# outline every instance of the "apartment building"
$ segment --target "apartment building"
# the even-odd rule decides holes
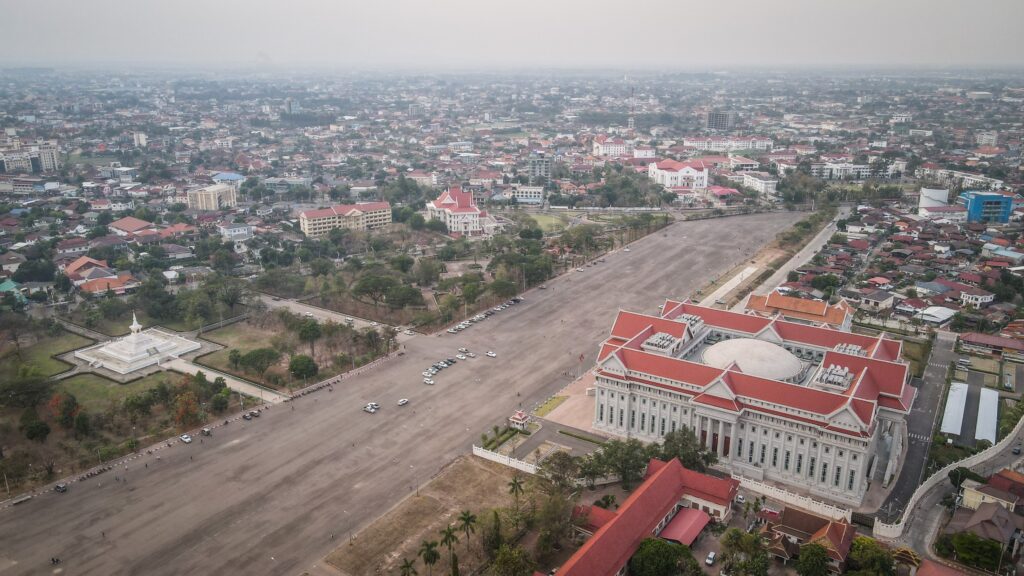
[[[234,187],[226,184],[216,184],[206,187],[187,191],[187,204],[190,209],[202,211],[216,211],[237,206],[237,194]]]

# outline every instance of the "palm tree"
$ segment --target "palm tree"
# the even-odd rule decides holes
[[[519,499],[524,491],[523,483],[517,473],[508,483],[509,489],[509,493],[513,495],[515,503],[515,520],[516,528],[518,531],[519,515]]]
[[[403,561],[400,567],[400,576],[417,576],[417,572],[414,565],[413,561],[412,561],[403,557]]]
[[[440,530],[440,534],[442,535],[441,544],[448,548],[450,556],[450,564],[454,564],[453,553],[454,555],[453,547],[458,541],[458,537],[456,534],[456,528],[450,524],[444,529]]]
[[[470,534],[475,532],[475,526],[477,523],[477,517],[468,510],[463,510],[458,519],[459,523],[459,527],[465,535],[467,544],[467,551],[469,550],[470,542]]]
[[[428,541],[424,540],[421,544],[418,554],[423,560],[428,569],[428,575],[432,575],[432,566],[438,561],[440,556],[437,549],[438,543],[434,541]]]

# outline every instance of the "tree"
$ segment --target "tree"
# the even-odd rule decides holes
[[[577,466],[580,476],[587,481],[588,487],[592,490],[594,489],[596,480],[606,472],[606,466],[598,454],[591,454],[577,458]]]
[[[0,405],[23,408],[36,407],[52,394],[53,385],[34,365],[24,364],[18,368],[18,373],[12,378],[0,378]]]
[[[828,576],[829,572],[829,560],[827,550],[819,544],[815,543],[811,543],[805,545],[800,548],[799,556],[796,563],[796,571],[799,576]]]
[[[491,573],[495,576],[529,576],[534,568],[533,564],[522,549],[505,544],[502,544],[498,551],[494,561],[491,567]]]
[[[440,544],[448,548],[450,559],[450,565],[454,563],[454,545],[458,543],[458,537],[456,533],[457,528],[449,523],[444,529],[440,530],[441,538]]]
[[[364,296],[369,297],[373,302],[376,307],[384,297],[397,283],[395,279],[389,276],[382,276],[369,274],[359,279],[353,287],[352,292],[356,297]]]
[[[953,548],[956,553],[956,559],[964,564],[992,572],[996,571],[999,567],[1000,556],[1002,555],[1002,548],[999,543],[993,540],[982,538],[971,532],[961,532],[953,535],[951,539]]]
[[[508,482],[509,494],[513,495],[515,508],[514,511],[514,518],[516,529],[518,530],[519,523],[520,503],[520,497],[524,491],[524,486],[522,481],[518,474],[517,474]]]
[[[79,408],[78,402],[74,395],[66,393],[55,393],[51,398],[48,404],[51,416],[65,429],[71,429],[74,425],[74,420]]]
[[[895,576],[895,563],[891,552],[882,546],[874,539],[862,536],[854,539],[848,559],[850,565],[847,574],[852,574],[856,576]]]
[[[500,298],[508,298],[514,296],[517,290],[516,284],[509,280],[497,279],[492,282],[487,288],[496,296]]]
[[[687,554],[692,558],[692,554],[686,546],[675,544],[659,538],[645,538],[629,561],[629,572],[631,576],[676,576],[679,572],[680,563]]]
[[[402,563],[400,567],[400,576],[417,576],[418,574],[412,561],[404,557]]]
[[[298,332],[299,340],[310,343],[311,356],[315,356],[315,341],[321,337],[322,331],[319,323],[314,319],[310,318],[310,319],[305,320],[299,328]]]
[[[634,438],[625,441],[613,440],[604,444],[601,449],[601,460],[606,463],[609,470],[620,478],[624,487],[628,489],[633,483],[638,480],[647,462],[647,456],[643,443]]]
[[[296,378],[308,378],[318,374],[318,366],[311,356],[303,355],[297,355],[291,358],[289,365],[289,370]]]
[[[199,414],[199,403],[195,393],[191,390],[184,390],[178,394],[175,400],[174,417],[176,422],[179,426],[184,428],[198,424],[200,419]]]
[[[51,430],[50,426],[45,422],[39,419],[36,419],[25,426],[23,430],[25,436],[28,440],[40,442],[44,444]]]
[[[475,527],[477,523],[477,519],[476,515],[472,514],[470,510],[463,510],[458,517],[459,529],[462,530],[465,536],[468,551],[469,548],[470,540],[470,535],[475,532]]]
[[[759,534],[742,532],[735,528],[727,530],[722,539],[722,555],[723,565],[722,570],[737,576],[767,576],[769,564],[769,559],[764,542]]]
[[[493,559],[503,543],[501,521],[497,509],[492,511],[492,516],[490,522],[484,526],[481,532],[481,546],[488,557]]]
[[[84,437],[89,435],[91,431],[90,419],[88,414],[84,411],[78,411],[75,417],[74,424],[74,432],[76,438]]]
[[[418,554],[422,559],[428,570],[428,575],[432,573],[432,566],[439,560],[440,555],[437,549],[438,543],[434,541],[428,541],[424,540],[421,544]]]
[[[666,433],[660,446],[659,455],[662,460],[668,461],[674,458],[678,458],[685,468],[702,472],[706,471],[707,467],[718,461],[715,453],[702,446],[691,429],[687,428],[681,428]]]
[[[578,474],[578,468],[574,459],[567,453],[563,451],[556,451],[543,460],[540,469],[540,475],[547,480],[548,493],[555,493],[560,496],[569,492],[573,487]]]
[[[251,351],[243,355],[240,359],[240,364],[246,369],[262,375],[269,367],[279,361],[281,356],[279,352],[271,348],[260,348]]]
[[[242,354],[238,349],[231,349],[229,353],[229,361],[233,368],[237,370]]]
[[[391,258],[389,262],[394,269],[404,274],[410,271],[415,263],[415,261],[412,257],[405,254],[400,254]]]

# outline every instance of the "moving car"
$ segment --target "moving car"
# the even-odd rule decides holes
[[[189,434],[184,434],[179,437],[182,442],[187,444],[192,442],[192,438]]]
[[[1020,445],[1016,446],[1012,449],[1012,454],[1016,455],[1020,455],[1022,453],[1022,449]]]
[[[398,401],[398,406],[404,406],[408,404],[409,402],[409,400],[404,398]]]
[[[496,353],[492,351],[488,351],[487,353],[486,351],[486,355],[491,358],[496,358]]]

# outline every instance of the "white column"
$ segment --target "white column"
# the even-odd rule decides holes
[[[718,419],[717,424],[717,428],[718,440],[717,451],[719,458],[724,458],[724,422]]]

